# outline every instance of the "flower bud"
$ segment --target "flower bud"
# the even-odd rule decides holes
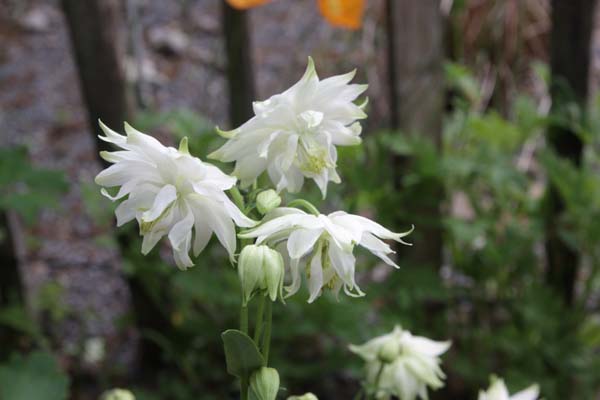
[[[274,368],[263,367],[253,373],[250,379],[250,389],[251,393],[250,398],[254,400],[274,400],[276,399],[279,388],[280,381],[278,372]]]
[[[378,352],[378,357],[381,362],[385,364],[392,363],[397,359],[400,354],[401,346],[398,340],[393,339],[389,339],[382,344]]]
[[[249,245],[244,247],[239,257],[238,268],[238,273],[242,288],[243,298],[243,304],[246,305],[256,292],[262,292],[270,297],[272,301],[276,300],[278,296],[282,297],[282,291],[284,276],[284,264],[283,259],[280,253],[264,245]]]
[[[266,289],[271,301],[276,301],[277,297],[283,298],[282,292],[284,277],[284,263],[283,258],[279,252],[266,247],[264,254],[263,260],[264,282],[262,289]]]
[[[312,393],[306,393],[306,394],[299,396],[292,396],[287,398],[287,400],[318,400],[318,398]]]
[[[129,390],[121,389],[116,388],[118,389],[113,389],[106,392],[102,395],[100,399],[103,400],[135,400],[135,397]]]
[[[274,189],[269,189],[258,194],[256,201],[256,205],[259,212],[263,215],[275,208],[279,206],[281,202],[281,198]]]

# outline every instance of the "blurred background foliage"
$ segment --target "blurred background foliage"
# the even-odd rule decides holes
[[[313,391],[322,399],[349,399],[358,390],[362,373],[361,361],[351,355],[346,347],[392,329],[397,324],[435,340],[450,338],[454,343],[443,364],[448,386],[431,396],[435,399],[474,399],[479,388],[486,386],[491,372],[503,376],[513,391],[538,381],[547,400],[597,398],[600,385],[600,223],[600,96],[585,107],[573,102],[550,109],[551,73],[546,61],[547,34],[549,22],[548,8],[539,1],[508,2],[455,0],[448,15],[448,59],[442,67],[445,98],[441,139],[381,126],[365,132],[362,146],[339,149],[339,168],[344,184],[331,186],[326,202],[310,183],[306,197],[324,212],[340,209],[368,216],[398,230],[426,225],[442,231],[443,263],[438,266],[422,265],[410,257],[412,248],[397,248],[400,270],[393,270],[364,254],[359,254],[359,283],[368,296],[361,299],[323,297],[310,306],[305,292],[275,307],[272,358],[282,378],[283,395]],[[45,327],[74,317],[60,282],[47,282],[34,296],[2,287],[0,307],[0,340],[12,345],[0,347],[0,400],[68,399],[69,381],[73,392],[85,385],[103,389],[124,384],[132,389],[139,400],[234,399],[237,388],[225,371],[220,332],[236,325],[240,297],[237,276],[221,248],[212,242],[193,268],[183,273],[174,268],[164,247],[143,258],[139,252],[140,242],[132,225],[115,234],[111,207],[89,180],[78,186],[85,211],[104,231],[95,239],[102,248],[121,251],[124,275],[132,294],[132,311],[116,322],[123,331],[135,325],[143,347],[136,373],[121,370],[119,366],[101,362],[100,374],[73,373],[58,350],[57,340]],[[61,171],[33,167],[26,147],[0,148],[0,210],[3,215],[32,225],[47,206],[57,206],[69,183]],[[170,137],[173,143],[187,136],[191,153],[203,159],[223,142],[214,131],[215,122],[190,108],[176,107],[167,110],[149,107],[133,113],[133,125],[142,131]],[[555,187],[565,207],[553,222],[561,240],[582,258],[573,303],[566,302],[545,279],[546,254],[543,247],[547,228],[549,184]],[[580,164],[563,157],[545,140],[548,129],[557,126],[573,133],[585,145]],[[66,355],[102,360],[107,343],[101,340],[79,344]],[[439,217],[415,210],[414,203],[431,201],[439,187],[443,192]],[[218,165],[229,173],[232,166]]]

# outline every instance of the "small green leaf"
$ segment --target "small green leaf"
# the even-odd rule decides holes
[[[227,370],[230,374],[238,377],[249,376],[250,373],[264,365],[264,360],[253,340],[246,334],[238,330],[227,330],[221,334],[224,343],[224,347],[227,366]]]

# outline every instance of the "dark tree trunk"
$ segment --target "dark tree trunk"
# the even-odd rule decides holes
[[[247,11],[238,10],[230,6],[224,1],[222,1],[222,14],[223,32],[225,40],[225,48],[227,59],[227,77],[229,93],[229,113],[230,123],[236,127],[240,125],[253,116],[252,103],[255,99],[255,93],[251,49],[252,51]]]
[[[425,136],[440,150],[443,111],[445,103],[445,95],[442,64],[444,56],[443,38],[444,22],[441,14],[439,0],[387,0],[387,7],[389,72],[391,89],[390,96],[392,128],[400,130],[404,134]],[[403,208],[402,223],[414,222],[417,227],[412,239],[415,245],[411,250],[409,255],[414,263],[429,265],[438,268],[442,262],[442,234],[440,226],[440,206],[443,196],[442,184],[436,178],[411,187],[412,200],[407,198],[398,208]],[[403,172],[410,167],[411,159],[397,159],[395,163],[398,179],[398,191],[403,192],[402,177]]]
[[[91,130],[94,135],[98,150],[110,150],[109,145],[96,137],[101,133],[97,119],[102,119],[103,123],[118,131],[129,114],[130,110],[130,103],[127,93],[127,86],[124,68],[122,64],[126,41],[123,35],[124,17],[120,0],[62,0],[62,6],[69,30],[83,96],[87,108]]]
[[[24,298],[23,283],[21,279],[19,268],[19,254],[12,224],[10,222],[14,216],[5,211],[0,211],[0,309],[9,305],[24,305]],[[16,345],[19,339],[19,333],[1,324],[0,325],[0,341],[3,345],[0,349],[0,361],[5,359],[9,356],[11,352],[17,349]]]
[[[588,79],[589,73],[591,36],[596,0],[552,0],[552,26],[550,48],[550,63],[552,79],[551,89],[552,103],[552,112],[560,114],[565,106],[574,102],[585,108],[588,96]],[[571,304],[574,299],[574,291],[580,256],[560,238],[558,232],[558,220],[565,207],[564,202],[556,188],[550,185],[547,193],[546,238],[546,251],[548,263],[547,282],[560,293],[567,304]],[[563,126],[549,126],[548,135],[549,145],[562,157],[577,165],[581,163],[583,144],[576,134]]]
[[[9,221],[10,215],[6,212],[0,212],[0,302],[0,306],[5,305],[14,301],[23,301],[22,283],[20,276],[18,265],[18,260],[16,244],[13,235],[13,231]]]

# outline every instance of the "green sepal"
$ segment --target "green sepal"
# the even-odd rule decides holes
[[[264,359],[254,341],[246,334],[238,330],[231,329],[223,332],[221,336],[224,343],[225,354],[228,373],[237,377],[250,376],[251,373],[264,365]]]

